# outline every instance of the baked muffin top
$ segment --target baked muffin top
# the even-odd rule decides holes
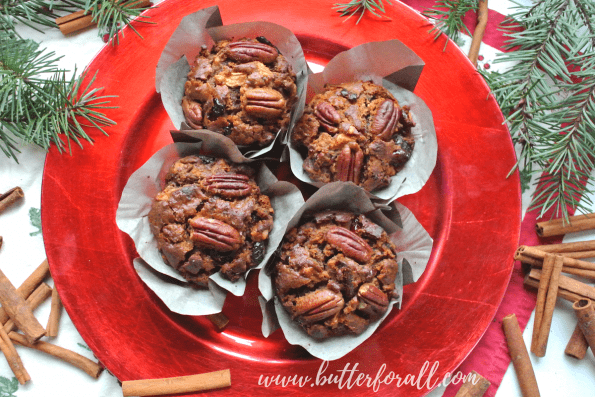
[[[185,84],[185,94],[182,100],[182,106],[187,123],[192,127],[198,129],[204,128],[228,136],[236,145],[262,147],[271,143],[278,132],[287,128],[289,124],[291,110],[297,99],[296,75],[286,58],[264,36],[256,39],[243,38],[233,41],[225,40],[217,42],[210,50],[204,45],[196,58]]]
[[[306,108],[303,115],[292,132],[292,141],[297,147],[307,149],[303,166],[306,173],[315,181],[326,183],[336,181],[352,182],[370,192],[388,186],[393,176],[402,169],[411,156],[415,144],[411,129],[414,125],[408,108],[400,106],[398,102],[388,90],[370,82],[357,81],[336,85],[327,85],[322,93],[315,95]]]
[[[274,291],[286,311],[308,334],[318,339],[348,334],[361,334],[369,324],[382,316],[386,311],[395,293],[395,280],[399,270],[394,246],[384,230],[364,216],[346,212],[327,211],[316,214],[311,220],[288,232],[279,251],[278,258],[273,264],[271,272]]]
[[[260,189],[254,180],[254,170],[249,166],[232,164],[224,160],[201,156],[189,156],[176,161],[171,167],[166,177],[166,186],[156,197],[149,214],[150,227],[157,240],[159,249],[165,262],[180,272],[185,279],[199,286],[206,287],[209,276],[219,271],[226,278],[232,281],[238,280],[243,273],[259,264],[264,257],[266,240],[273,225],[273,210],[268,196],[261,194]]]

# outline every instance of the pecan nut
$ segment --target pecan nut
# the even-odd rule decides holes
[[[195,245],[209,249],[213,249],[220,252],[227,252],[236,250],[242,245],[242,239],[240,233],[233,227],[221,221],[214,219],[198,216],[196,216],[188,222],[194,229],[191,237]]]
[[[359,262],[367,262],[370,260],[372,253],[372,249],[366,241],[358,235],[348,229],[338,226],[333,226],[327,231],[325,237],[327,241],[330,245],[344,253],[347,256]]]
[[[256,88],[245,91],[245,102],[244,109],[246,113],[252,116],[267,119],[273,119],[279,117],[284,111],[286,103],[281,93],[271,88]]]
[[[187,98],[188,97],[184,97],[182,101],[182,107],[183,113],[187,122],[192,128],[201,129],[202,127],[202,120],[203,118],[201,105],[197,102]]]
[[[319,121],[322,127],[326,130],[331,133],[337,133],[337,125],[341,122],[341,117],[338,111],[329,103],[324,101],[317,104],[315,108],[313,113]]]
[[[359,185],[363,164],[363,152],[357,143],[351,142],[345,145],[337,158],[336,173],[336,180],[347,182],[352,182]]]
[[[258,43],[247,41],[241,41],[239,42],[233,42],[228,45],[228,57],[235,61],[244,63],[258,61],[266,64],[274,62],[279,54],[275,47],[262,43]]]
[[[344,306],[344,300],[341,294],[327,289],[320,289],[308,293],[296,299],[294,309],[295,314],[302,322],[309,323],[320,321],[333,316],[341,311]]]
[[[361,285],[358,291],[358,298],[360,302],[358,309],[366,311],[370,311],[374,313],[383,313],[387,309],[389,301],[387,295],[373,284],[369,283],[364,283],[366,284]]]
[[[401,110],[399,106],[394,104],[396,103],[389,99],[385,99],[380,105],[376,114],[373,119],[371,127],[371,133],[380,137],[381,139],[386,140],[390,139],[394,133],[396,127],[401,115]]]
[[[246,196],[251,192],[252,188],[248,182],[250,178],[246,175],[240,174],[216,174],[208,177],[204,180],[203,185],[206,191],[212,194],[219,195],[228,198],[234,198]]]

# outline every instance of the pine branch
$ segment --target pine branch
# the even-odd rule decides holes
[[[86,87],[80,86],[86,77],[84,74],[77,78],[75,70],[71,79],[67,79],[65,70],[58,69],[56,64],[59,59],[54,53],[47,53],[39,49],[39,45],[33,41],[20,39],[10,40],[0,35],[0,147],[7,156],[16,159],[17,145],[21,142],[32,142],[47,150],[54,144],[60,152],[70,150],[73,143],[82,147],[81,140],[94,141],[85,131],[85,127],[96,127],[105,134],[103,127],[115,124],[101,112],[112,107],[107,105],[109,96],[98,95],[99,89],[91,88],[94,77]]]
[[[348,3],[335,3],[333,8],[339,12],[341,17],[347,16],[347,20],[359,12],[360,14],[359,18],[357,19],[356,24],[361,20],[366,11],[368,11],[377,16],[380,17],[382,16],[378,13],[385,13],[385,9],[384,7],[383,0],[352,0]],[[392,4],[389,0],[385,0],[389,5]]]
[[[478,0],[438,0],[434,6],[430,9],[424,10],[423,15],[435,21],[435,25],[429,32],[434,34],[436,40],[442,32],[452,39],[455,43],[460,44],[460,32],[463,31],[471,36],[470,31],[463,22],[463,18],[468,11],[477,10],[479,6]]]
[[[0,22],[1,30],[10,31],[14,31],[15,26],[15,22],[21,23],[39,31],[39,26],[56,27],[54,20],[58,16],[55,12],[72,12],[83,8],[85,4],[85,0],[62,0],[58,2],[43,0],[0,0]]]
[[[123,26],[128,25],[139,37],[143,38],[131,23],[133,20],[144,23],[154,23],[147,20],[149,18],[140,14],[151,7],[142,6],[143,0],[86,0],[85,10],[91,13],[93,19],[98,25],[99,35],[102,36],[106,34],[112,38],[112,43],[119,44],[119,34]]]
[[[591,203],[583,194],[592,190],[591,172],[595,167],[595,32],[595,25],[592,17],[595,13],[595,4],[589,0],[540,0],[530,8],[521,6],[506,25],[507,47],[512,50],[497,57],[496,62],[514,62],[514,67],[504,72],[487,74],[481,71],[506,116],[513,142],[521,148],[517,166],[525,174],[541,174],[530,208],[539,210],[539,216],[544,216],[549,210],[553,216],[568,217],[568,209],[573,208],[587,210]]]

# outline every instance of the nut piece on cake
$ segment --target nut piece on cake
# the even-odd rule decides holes
[[[315,95],[304,111],[292,134],[292,142],[303,151],[304,160],[303,167],[312,180],[325,183],[336,181],[352,182],[370,192],[388,186],[393,176],[402,169],[411,156],[415,144],[411,129],[414,125],[408,108],[401,106],[387,89],[369,82],[358,81],[337,85],[327,85],[322,93]]]
[[[348,334],[359,335],[373,322],[383,316],[395,294],[395,280],[399,270],[394,246],[384,230],[364,216],[346,212],[327,211],[314,215],[313,219],[288,232],[279,251],[278,260],[273,264],[272,279],[274,290],[282,305],[292,318],[312,337],[319,339]]]
[[[288,127],[292,108],[297,100],[296,76],[290,64],[265,37],[253,39],[244,38],[236,41],[223,40],[218,42],[209,50],[204,45],[196,58],[185,84],[185,94],[181,103],[186,121],[192,128],[200,129],[204,128],[228,136],[236,145],[263,147],[271,143],[278,132]]]
[[[255,172],[250,166],[233,164],[224,160],[203,156],[189,156],[176,161],[171,167],[166,177],[166,186],[156,197],[149,215],[151,230],[157,240],[159,249],[165,262],[180,272],[185,279],[201,287],[208,287],[208,277],[219,271],[227,280],[236,281],[248,270],[256,266],[263,260],[268,236],[273,224],[273,210],[268,196],[260,194],[260,190],[254,179]]]

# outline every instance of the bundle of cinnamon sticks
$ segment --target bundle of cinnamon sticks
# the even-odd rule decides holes
[[[565,351],[567,355],[579,359],[583,358],[589,345],[587,335],[595,335],[595,321],[590,322],[585,320],[595,316],[595,310],[592,302],[595,298],[595,288],[587,283],[561,274],[564,273],[588,280],[595,280],[595,263],[584,260],[588,258],[595,258],[595,240],[578,242],[540,245],[531,247],[525,246],[519,246],[514,258],[532,267],[525,278],[524,284],[537,289],[537,296],[533,334],[531,350],[536,356],[541,357],[545,355],[554,307],[558,297],[573,302],[578,323]],[[562,235],[568,233],[595,229],[595,214],[585,214],[562,219],[558,219],[536,223],[536,231],[539,236],[546,237]]]

